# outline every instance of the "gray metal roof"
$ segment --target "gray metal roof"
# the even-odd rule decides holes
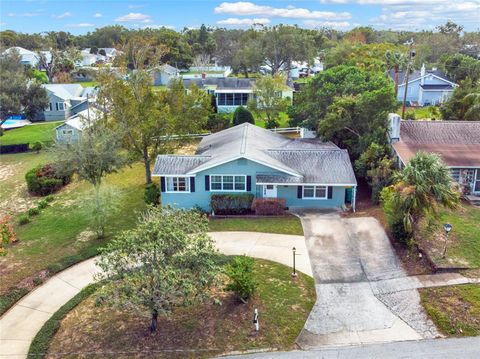
[[[291,139],[251,124],[245,123],[208,136],[202,139],[194,156],[178,156],[170,155],[158,156],[154,168],[153,174],[159,176],[177,174],[192,175],[242,157],[277,170],[284,176],[280,181],[289,181],[285,183],[357,184],[347,151],[339,149],[336,145],[330,142],[322,142],[318,139]]]
[[[183,80],[185,88],[189,88],[192,83],[201,88],[207,85],[216,85],[218,90],[225,89],[246,89],[251,90],[256,80],[252,79],[231,77],[223,78],[208,77],[204,79],[185,79]]]

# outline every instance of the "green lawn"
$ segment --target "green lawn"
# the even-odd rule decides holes
[[[301,223],[298,217],[292,216],[283,217],[251,218],[236,218],[214,219],[210,219],[210,231],[246,231],[270,233],[298,235],[303,235],[303,231]]]
[[[439,330],[445,335],[450,336],[476,336],[480,335],[480,285],[464,285],[435,288],[426,288],[420,290],[421,300],[426,311]]]
[[[93,190],[91,185],[83,181],[75,180],[55,195],[55,200],[28,224],[21,226],[17,223],[18,215],[11,211],[15,225],[15,229],[19,242],[7,249],[7,256],[0,258],[2,281],[0,281],[0,293],[5,293],[7,289],[16,285],[27,278],[31,279],[43,270],[48,268],[54,272],[68,265],[95,254],[97,248],[104,245],[106,241],[120,231],[132,227],[136,221],[138,211],[145,208],[143,188],[144,178],[142,165],[138,163],[131,167],[127,167],[118,173],[107,176],[104,182],[104,187],[112,191],[118,209],[116,213],[112,213],[108,222],[107,231],[107,238],[103,240],[95,240],[91,229],[92,217],[90,204],[93,198]],[[12,167],[14,173],[5,180],[6,189],[2,188],[2,201],[4,193],[7,201],[11,203],[10,207],[19,206],[18,210],[24,211],[41,198],[32,198],[26,191],[23,177],[26,170],[39,163],[44,163],[48,160],[46,154],[42,153],[38,154],[28,153],[2,156],[2,166],[15,163],[19,165]],[[8,189],[19,188],[18,192]]]
[[[10,130],[4,132],[3,136],[0,137],[0,145],[8,145],[17,144],[28,143],[32,144],[36,142],[52,142],[55,138],[55,127],[59,126],[64,121],[56,121],[54,122],[46,122],[34,123],[30,125],[25,126],[21,128]]]
[[[280,112],[279,124],[278,126],[279,128],[290,127],[288,121],[289,121],[289,117],[287,113],[283,112],[281,114]],[[256,120],[255,121],[255,125],[264,128],[266,127],[266,122],[267,121],[258,119]]]
[[[81,82],[77,82],[83,87],[95,87],[99,85],[100,84],[96,81],[83,81]]]
[[[433,119],[440,120],[442,119],[441,114],[439,110],[439,107],[433,106],[429,106],[425,107],[406,107],[406,114],[407,114],[413,111],[415,115],[415,119],[418,120],[422,120],[426,119],[428,120]],[[397,112],[397,114],[401,115],[402,113],[402,107],[400,107]]]
[[[291,269],[286,266],[265,260],[255,259],[255,277],[258,284],[257,291],[247,304],[243,304],[231,293],[225,291],[225,283],[220,283],[213,293],[217,301],[209,300],[202,304],[176,309],[170,317],[158,316],[158,332],[152,335],[148,331],[149,317],[147,312],[137,313],[131,310],[117,310],[95,304],[95,295],[80,303],[64,317],[50,345],[36,346],[40,352],[48,348],[48,355],[53,357],[58,353],[75,353],[81,356],[92,351],[101,356],[123,353],[144,351],[145,355],[163,358],[205,358],[236,350],[263,349],[275,348],[281,350],[291,350],[295,348],[295,341],[303,327],[316,298],[313,279],[301,273],[294,280],[291,276]],[[252,323],[252,313],[256,307],[260,313],[260,333],[255,333]],[[47,326],[43,335],[43,329],[36,337],[46,344],[55,331]]]
[[[422,242],[423,247],[427,248],[431,257],[437,265],[444,266],[464,266],[480,268],[480,209],[467,204],[462,204],[457,210],[446,210],[441,212],[439,220],[435,221],[426,229],[422,233]],[[441,258],[444,242],[444,238],[443,223],[450,223],[453,228],[449,236],[446,259]]]

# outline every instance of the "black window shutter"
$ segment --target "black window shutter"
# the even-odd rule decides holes
[[[302,186],[297,186],[297,198],[301,199],[302,197],[302,188],[303,190]]]
[[[327,187],[328,191],[328,199],[332,199],[333,195],[333,187],[331,186],[329,186]]]
[[[210,182],[209,175],[205,175],[205,190],[208,191],[210,190]]]
[[[195,177],[190,177],[190,192],[195,192]]]
[[[251,191],[251,176],[246,176],[246,189],[247,191]]]
[[[161,177],[160,180],[161,188],[161,192],[165,192],[166,191],[165,186],[165,177]]]

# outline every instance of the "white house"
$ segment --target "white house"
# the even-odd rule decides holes
[[[56,141],[60,143],[69,143],[74,142],[79,140],[84,130],[92,125],[99,117],[100,112],[93,107],[94,106],[89,106],[88,108],[76,114],[71,117],[64,123],[56,127]]]
[[[153,85],[156,86],[167,86],[171,80],[171,79],[179,77],[179,75],[180,71],[176,68],[170,65],[166,64],[163,65],[158,67],[153,70],[152,71],[152,77]]]
[[[95,100],[96,94],[96,89],[93,87],[83,87],[79,84],[46,84],[41,86],[46,89],[49,100],[49,104],[45,111],[38,116],[37,120],[53,121],[58,120],[65,120],[74,115],[86,109],[87,105],[87,100],[91,103]]]
[[[39,62],[39,57],[38,53],[25,49],[21,47],[11,47],[3,52],[2,54],[8,54],[14,51],[18,53],[21,59],[22,60],[20,62],[24,65],[28,65],[32,67],[37,67]],[[46,57],[47,62],[51,62],[51,53],[48,51],[40,51],[40,53],[45,55]]]

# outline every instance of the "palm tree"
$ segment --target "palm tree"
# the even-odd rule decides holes
[[[386,63],[388,70],[394,70],[395,92],[396,97],[398,93],[399,77],[399,71],[405,69],[408,61],[406,57],[403,53],[396,51],[387,50],[385,54]]]
[[[394,177],[394,183],[393,188],[395,192],[394,196],[397,210],[403,215],[403,223],[406,232],[411,234],[421,218],[429,214],[437,215],[439,207],[455,208],[459,201],[459,193],[454,188],[452,180],[448,169],[443,163],[438,155],[430,153],[418,152],[410,161],[403,171],[397,173]]]

